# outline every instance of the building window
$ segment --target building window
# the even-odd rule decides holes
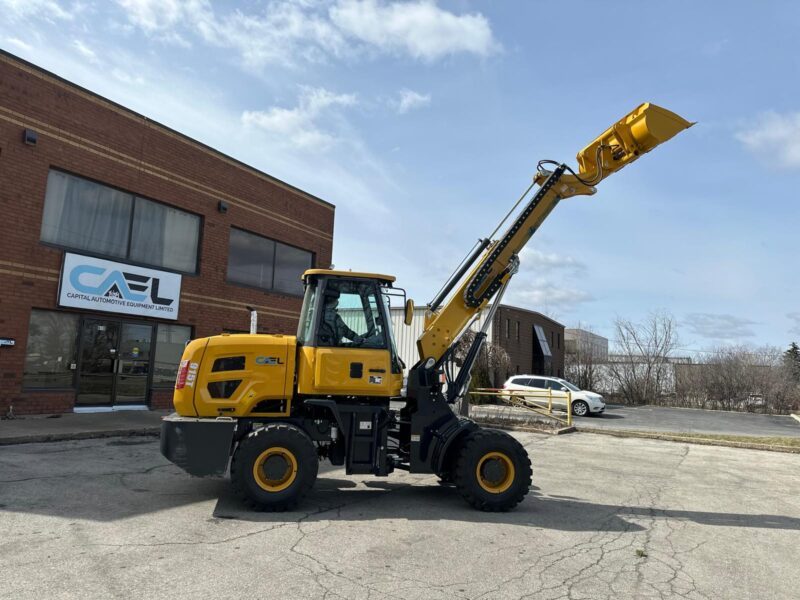
[[[508,340],[510,337],[510,319],[506,319],[505,336]]]
[[[72,388],[74,379],[73,374],[76,361],[76,345],[79,315],[54,311],[32,310],[30,318],[23,379],[23,388]]]
[[[123,192],[110,187],[58,171],[51,170],[48,179],[40,240],[70,249],[188,273],[196,273],[200,228],[199,216]]]
[[[199,232],[199,217],[165,205],[136,197],[134,210],[129,257],[132,261],[159,266],[182,272],[196,272],[196,263]]]
[[[232,282],[243,284],[267,290],[272,290],[293,295],[303,295],[303,285],[300,278],[303,272],[312,266],[312,253],[307,251],[292,247],[261,236],[238,229],[232,228],[230,233],[227,279]]]
[[[192,329],[188,326],[165,324],[158,324],[153,370],[152,387],[170,387],[174,385],[176,379],[177,371],[186,343],[191,339]]]
[[[518,321],[516,321],[516,340],[519,340],[520,338],[520,322]]]
[[[561,347],[561,335],[559,331],[557,334],[557,349],[560,349]]]

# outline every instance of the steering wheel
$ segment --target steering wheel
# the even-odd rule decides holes
[[[372,337],[375,333],[377,328],[375,324],[373,324],[367,331],[363,336],[366,339]]]

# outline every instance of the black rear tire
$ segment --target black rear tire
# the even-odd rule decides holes
[[[308,435],[296,426],[284,423],[273,423],[252,432],[239,444],[231,464],[231,482],[238,497],[251,508],[264,511],[285,511],[293,508],[312,487],[317,477],[319,463],[316,447]]]
[[[482,511],[503,512],[510,510],[520,503],[529,491],[532,475],[531,462],[525,449],[516,439],[504,432],[490,429],[480,429],[470,433],[464,441],[457,458],[454,474],[454,482],[461,495],[470,505]]]

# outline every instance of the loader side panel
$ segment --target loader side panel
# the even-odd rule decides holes
[[[240,334],[210,337],[198,372],[195,396],[197,416],[205,417],[288,416],[291,409],[292,386],[294,377],[296,338],[292,336]]]
[[[353,348],[317,348],[305,346],[301,348],[298,367],[298,392],[302,394],[345,395],[350,396],[354,395],[386,397],[398,395],[402,380],[392,374],[391,357],[390,350]]]

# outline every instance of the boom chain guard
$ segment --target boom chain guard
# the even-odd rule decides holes
[[[509,266],[502,270],[479,296],[474,295],[491,270],[497,259],[542,199],[564,173],[566,166],[562,164],[557,167],[544,183],[493,250],[490,255],[470,282],[464,293],[464,300],[466,305],[471,308],[477,308],[483,301],[491,298],[498,290],[502,284],[502,279],[509,271]]]

